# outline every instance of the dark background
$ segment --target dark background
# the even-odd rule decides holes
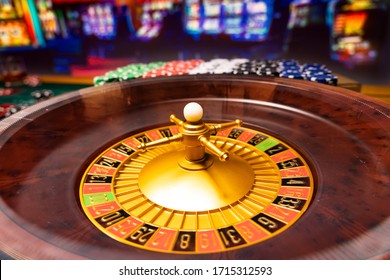
[[[372,48],[378,53],[372,61],[362,62],[352,57],[342,61],[332,55],[331,44],[335,39],[333,32],[334,18],[330,17],[330,5],[334,5],[334,13],[341,13],[342,5],[349,1],[313,0],[302,1],[282,0],[262,0],[272,8],[272,14],[268,19],[271,27],[262,39],[245,41],[244,39],[234,40],[221,29],[216,35],[205,32],[195,35],[184,27],[187,19],[186,7],[190,1],[165,1],[173,3],[169,9],[165,9],[160,32],[156,38],[141,38],[136,36],[141,24],[141,16],[145,7],[145,3],[160,2],[164,1],[95,1],[82,0],[78,1],[66,0],[36,1],[35,13],[39,13],[39,6],[43,3],[57,15],[64,14],[64,22],[67,27],[67,35],[59,32],[51,38],[44,38],[44,45],[0,47],[0,53],[3,60],[10,56],[21,57],[29,73],[76,76],[81,75],[94,75],[86,72],[94,68],[102,70],[132,63],[146,63],[156,61],[196,59],[228,58],[243,57],[251,59],[295,59],[302,63],[319,63],[324,64],[333,71],[364,84],[390,84],[390,68],[388,64],[390,60],[390,10],[388,1],[365,1],[374,3],[378,7],[369,11],[361,36],[370,42]],[[85,33],[81,17],[88,7],[97,4],[108,4],[112,9],[113,19],[115,23],[115,33],[104,38]],[[302,27],[287,26],[292,16],[292,8],[294,6],[308,6],[307,25]],[[78,26],[66,16],[67,11],[76,11],[79,16]],[[205,7],[207,1],[198,1],[201,7]],[[41,32],[45,26],[41,21]],[[227,16],[220,16],[221,22]],[[224,1],[213,1],[220,3]]]

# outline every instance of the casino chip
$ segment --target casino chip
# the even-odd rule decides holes
[[[326,65],[321,64],[317,64],[315,63],[313,64],[306,64],[302,65],[302,69],[303,71],[308,70],[327,70],[327,69]]]
[[[189,74],[189,72],[198,66],[204,61],[202,60],[198,60],[194,59],[196,60],[192,60],[180,61],[181,60],[167,62],[167,63],[158,68],[156,68],[150,71],[143,74],[142,77],[145,78],[150,78],[162,76],[173,76]]]
[[[3,104],[1,105],[0,106],[0,120],[3,119],[8,116],[8,112],[11,107],[16,106],[13,104]]]
[[[53,91],[49,89],[44,89],[42,90],[33,91],[31,94],[32,98],[33,97],[38,101],[42,101],[48,99],[54,95]]]
[[[298,71],[294,72],[295,71],[289,71],[291,72],[286,71],[288,72],[284,72],[280,73],[280,77],[285,78],[294,79],[303,80],[305,79],[305,75],[302,73]]]
[[[4,105],[0,105],[0,120],[8,117],[14,114],[27,107],[27,105],[13,104],[2,104]]]
[[[338,79],[337,76],[336,76],[329,74],[318,74],[316,75],[308,76],[307,80],[324,84],[330,85],[337,86]]]
[[[53,96],[54,95],[53,91],[48,89],[44,89],[43,91],[42,89],[43,97],[47,99]]]
[[[280,69],[276,66],[265,66],[267,67],[262,67],[257,70],[256,73],[257,75],[262,76],[276,76],[274,77],[280,76]]]
[[[0,96],[8,96],[13,94],[14,92],[14,90],[10,88],[0,88]]]
[[[37,100],[41,99],[43,95],[41,91],[33,91],[31,94],[31,96],[35,98]]]
[[[38,75],[29,75],[25,77],[23,81],[24,84],[31,87],[36,87],[40,85],[41,83],[41,81]]]
[[[104,85],[105,83],[104,76],[96,76],[95,78],[94,76],[93,83],[95,86]]]
[[[106,83],[110,83],[119,81],[119,73],[115,71],[111,71],[107,73],[106,73],[104,77],[105,84]]]

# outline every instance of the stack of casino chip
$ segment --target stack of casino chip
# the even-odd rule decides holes
[[[205,61],[192,69],[189,72],[188,70],[188,74],[192,75],[203,74],[214,74],[214,70],[219,67],[219,65],[224,63],[228,60],[224,59],[211,59],[213,60]]]
[[[300,64],[297,62],[293,63],[290,60],[287,64],[283,64],[281,72],[279,77],[298,79],[311,81],[336,86],[338,80],[337,76],[333,75],[331,70],[328,69],[325,65],[321,64]]]
[[[257,65],[257,64],[255,61],[251,60],[248,60],[244,61],[235,66],[232,72],[232,74],[237,75],[252,75],[256,73]]]
[[[24,78],[23,83],[26,85],[32,87],[36,87],[40,85],[41,83],[41,81],[38,75],[28,75]]]
[[[153,62],[149,63],[140,63],[132,64],[122,67],[117,68],[116,70],[107,72],[102,76],[98,76],[94,78],[94,85],[103,85],[109,83],[134,79],[142,77],[146,73],[150,71],[161,67],[167,63],[165,62]]]
[[[0,105],[0,120],[8,117],[20,111],[21,110],[25,109],[28,105],[20,104],[2,104],[4,105]]]
[[[153,62],[145,64],[133,64],[108,72],[103,76],[95,77],[94,82],[95,86],[118,81],[124,81],[139,78],[150,78],[162,76],[190,75],[211,74],[223,74],[244,75],[280,77],[292,79],[305,80],[332,85],[337,85],[337,77],[333,75],[331,71],[324,65],[318,64],[301,64],[295,60],[277,60],[267,59],[251,60],[244,58],[224,59],[226,58],[218,58],[205,61],[199,59],[179,61],[159,62]]]
[[[9,113],[10,108],[14,106],[14,104],[0,104],[0,120],[8,116],[8,111]]]
[[[277,61],[273,60],[249,60],[237,66],[233,74],[238,75],[247,75],[268,76],[279,76],[279,70]]]
[[[220,63],[214,68],[212,73],[215,74],[234,74],[234,71],[243,64],[247,62],[249,60],[245,59],[240,59],[236,58],[236,59],[227,60],[223,61],[221,60],[219,61],[223,63]]]
[[[332,74],[332,73],[325,65],[315,64],[306,64],[302,66],[302,71],[305,75],[307,80],[320,83],[337,86],[338,77]]]
[[[203,60],[199,60],[193,59],[195,60],[175,61],[171,61],[166,63],[160,67],[151,70],[147,72],[142,75],[143,78],[150,78],[162,76],[173,76],[182,75],[186,74],[193,69],[203,62]]]
[[[160,68],[161,67],[167,63],[164,62],[151,62],[153,63],[143,64],[132,64],[128,66],[120,68],[117,69],[117,73],[119,74],[119,81],[124,81],[133,79],[141,77],[146,73],[154,69]]]
[[[43,89],[41,90],[37,90],[32,92],[31,95],[33,97],[37,100],[35,101],[42,101],[50,98],[54,96],[54,94],[52,90],[48,89]]]
[[[94,77],[94,84],[97,85],[103,85],[105,84],[114,82],[119,81],[119,75],[113,71],[108,71],[104,76],[100,76]]]
[[[302,71],[302,67],[297,61],[293,60],[286,60],[284,61],[280,61],[279,64],[280,74],[279,72],[279,77],[286,78],[294,79],[303,80],[305,79],[305,75]]]
[[[209,61],[204,62],[196,67],[190,71],[189,72],[190,75],[205,74],[229,74],[233,73],[236,68],[241,64],[247,61],[247,59],[240,58],[234,59],[227,59],[219,58],[217,59],[213,59]]]

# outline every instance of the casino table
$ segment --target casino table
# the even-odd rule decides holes
[[[68,92],[74,91],[91,85],[91,81],[88,85],[87,79],[74,79],[74,80],[59,78],[61,79],[48,78],[44,75],[42,83],[37,86],[32,87],[24,84],[18,85],[11,87],[5,87],[4,83],[0,82],[0,88],[2,89],[0,92],[0,105],[5,104],[11,104],[20,106],[24,107],[32,105],[37,103],[37,99],[33,97],[33,92],[48,90],[52,91],[53,96],[55,96]]]
[[[12,258],[21,259],[390,259],[390,148],[390,105],[346,89],[311,82],[272,77],[206,75],[147,78],[75,90],[36,104],[0,122],[0,222],[1,226],[0,249]],[[202,113],[186,113],[187,104],[201,104]]]

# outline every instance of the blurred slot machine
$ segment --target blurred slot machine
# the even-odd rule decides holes
[[[142,41],[146,41],[150,40],[159,36],[162,28],[164,19],[169,13],[172,9],[174,1],[162,0],[156,1],[152,1],[139,0],[137,3],[137,8],[136,19],[137,23],[133,26],[138,26],[136,29],[136,38]]]
[[[384,1],[366,0],[357,0],[353,1],[343,0],[337,0],[330,3],[329,11],[331,20],[331,33],[330,37],[331,57],[333,60],[340,61],[349,65],[370,64],[374,63],[378,58],[381,46],[384,44],[385,32],[385,27],[387,23],[387,8]]]
[[[69,7],[64,9],[64,11],[60,10],[60,21],[62,24],[62,30],[64,30],[66,35],[62,37],[80,37],[82,33],[82,25],[81,14],[79,10],[74,8]]]
[[[202,29],[205,34],[218,34],[222,33],[222,25],[221,21],[222,9],[222,1],[218,0],[203,0],[203,8],[202,21],[201,19],[202,25]]]
[[[202,33],[201,22],[201,0],[185,0],[184,3],[184,28],[186,32],[194,37],[198,38],[201,33]]]
[[[290,8],[290,15],[288,25],[288,29],[301,28],[303,28],[309,25],[309,21],[311,5],[311,0],[296,0],[291,3]]]
[[[186,0],[184,9],[185,29],[187,33],[198,38],[200,34],[219,35],[219,34],[228,35],[232,40],[239,41],[261,41],[266,39],[272,22],[273,14],[274,0],[249,0],[245,1],[229,0]]]
[[[36,9],[34,1],[18,0],[0,0],[0,49],[3,48],[37,47],[45,44]]]
[[[0,0],[0,51],[16,51],[45,46],[45,42],[41,28],[36,8],[34,1],[24,0]],[[24,59],[20,56],[7,56],[0,58],[0,80],[4,82],[5,86],[10,87],[21,84],[27,73]]]
[[[47,40],[53,39],[61,34],[58,22],[57,17],[53,9],[53,4],[51,0],[35,0],[36,5],[38,10],[38,14],[42,27],[44,35]]]
[[[88,0],[80,0],[35,0],[38,13],[46,41],[53,41],[56,39],[60,39],[77,38],[82,36],[83,32],[82,28],[83,24],[81,17],[81,13]]]
[[[222,8],[222,28],[225,34],[232,36],[232,38],[240,38],[244,30],[244,7],[245,3],[243,1],[229,0],[224,0]]]
[[[271,27],[273,17],[274,9],[274,0],[261,0],[259,1],[247,1],[245,7],[245,11],[244,32],[240,38],[241,40],[250,41],[262,41],[267,39],[268,34]]]
[[[112,3],[108,2],[104,3],[96,3],[85,5],[81,13],[81,17],[83,28],[83,33],[88,36],[95,36],[99,39],[113,39],[116,35],[116,19],[114,13],[114,8]]]
[[[326,22],[326,18],[327,8],[329,0],[295,0],[290,3],[289,9],[290,13],[287,28],[287,33],[285,39],[285,49],[291,52],[298,52],[305,53],[310,50],[312,52],[314,45],[318,56],[322,55],[320,53],[327,50],[329,34]]]

